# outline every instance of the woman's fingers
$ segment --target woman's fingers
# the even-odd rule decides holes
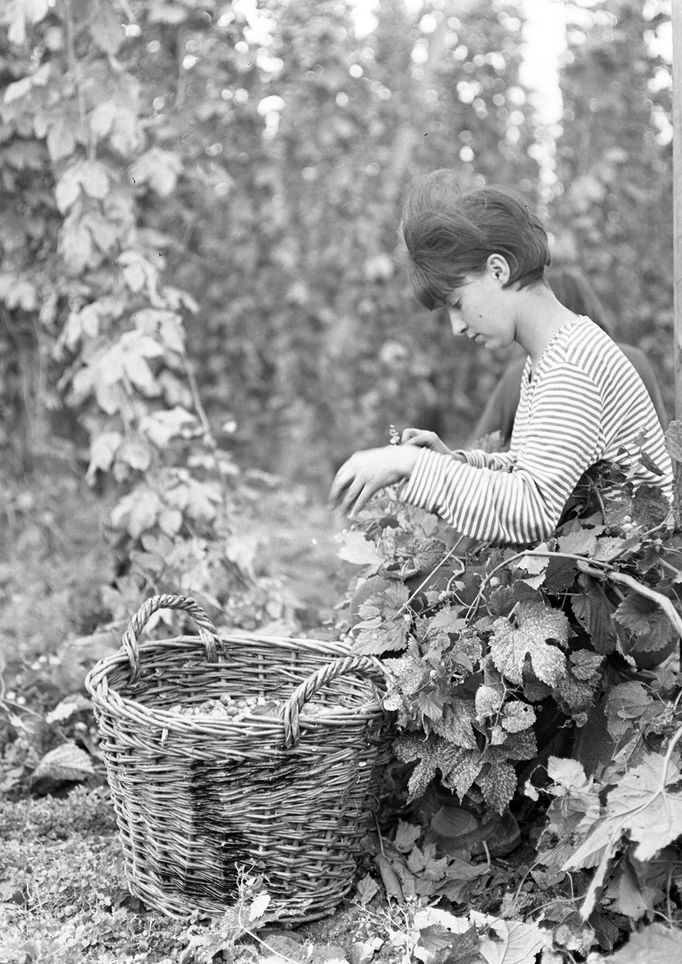
[[[380,449],[365,450],[354,453],[339,469],[332,483],[329,498],[331,506],[356,515],[367,503],[376,492],[389,485],[397,483],[410,474],[419,454],[412,448],[407,449],[400,446],[386,446]]]
[[[422,432],[415,435],[403,443],[404,444],[418,447],[433,448],[434,444],[434,438],[431,432]]]
[[[422,430],[413,428],[409,428],[404,430],[401,442],[405,445],[410,445],[418,447],[427,448],[437,452],[447,451],[447,448],[436,433],[428,430]]]
[[[356,452],[339,469],[333,481],[330,491],[329,500],[333,508],[340,508],[345,514],[351,511],[366,482],[365,474],[362,470],[362,463]]]
[[[362,473],[355,478],[345,490],[340,506],[344,513],[354,517],[364,508],[374,495],[384,487],[386,483],[383,479],[379,479]]]
[[[346,489],[342,500],[340,504],[340,508],[344,514],[351,514],[357,511],[357,501],[364,488],[364,481],[360,478],[356,478]]]
[[[414,440],[425,435],[425,431],[417,428],[410,427],[403,430],[401,437],[401,444],[419,444]]]
[[[358,515],[371,499],[383,486],[377,483],[365,482],[353,504],[349,511],[350,516],[354,517]]]
[[[334,508],[338,507],[346,496],[349,487],[353,481],[354,476],[349,470],[347,461],[338,471],[335,476],[330,489],[329,498],[330,503]]]
[[[413,428],[408,428],[404,430],[401,440],[403,445],[429,449],[440,454],[451,454],[450,450],[435,432]]]

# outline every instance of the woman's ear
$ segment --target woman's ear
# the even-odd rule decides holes
[[[486,263],[489,270],[495,279],[504,285],[508,282],[511,274],[508,262],[505,257],[496,253],[489,255]]]

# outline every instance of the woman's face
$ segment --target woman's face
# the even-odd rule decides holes
[[[464,282],[450,293],[446,303],[454,335],[465,335],[472,340],[490,349],[507,348],[515,341],[516,327],[513,311],[513,289],[503,287],[504,281],[504,272],[499,271],[490,261],[481,272],[465,276]]]

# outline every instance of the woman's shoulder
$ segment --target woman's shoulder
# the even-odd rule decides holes
[[[602,369],[611,360],[616,363],[622,356],[622,351],[608,333],[586,316],[577,316],[575,322],[561,329],[550,347],[552,360],[555,364],[563,362],[588,370],[592,368]]]
[[[573,320],[563,325],[557,332],[545,351],[540,368],[548,373],[559,367],[574,366],[583,369],[589,369],[594,361],[609,355],[611,348],[617,352],[617,347],[610,337],[586,316],[576,316]]]

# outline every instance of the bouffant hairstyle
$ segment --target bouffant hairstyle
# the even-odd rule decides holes
[[[540,220],[522,199],[506,188],[493,186],[472,190],[462,190],[457,174],[449,170],[438,170],[417,179],[403,209],[401,228],[409,256],[412,286],[419,302],[430,311],[441,307],[453,289],[461,285],[465,276],[482,272],[491,253],[501,254],[507,260],[511,273],[507,286],[524,287],[543,278],[545,268],[550,262],[547,234]]]

